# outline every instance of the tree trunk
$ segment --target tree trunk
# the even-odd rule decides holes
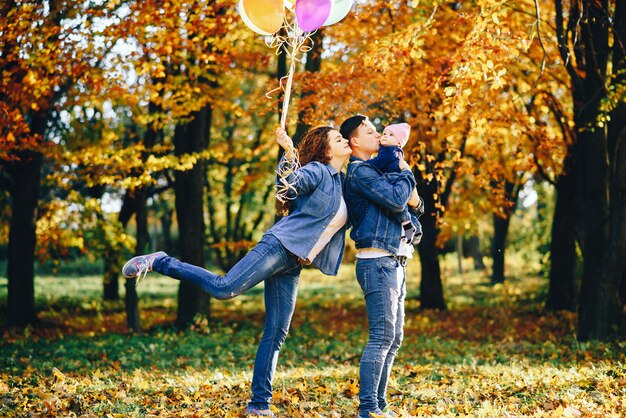
[[[423,231],[423,237],[418,247],[420,260],[422,269],[422,279],[420,285],[420,301],[422,309],[438,309],[445,310],[446,306],[444,300],[440,266],[438,257],[439,253],[436,243],[438,233],[438,229],[436,225],[436,214],[433,185],[429,184],[420,189],[420,195],[424,201],[425,212],[420,218]]]
[[[204,267],[204,251],[205,229],[203,217],[203,192],[204,178],[206,174],[204,161],[199,160],[190,171],[175,171],[175,184],[176,210],[179,227],[179,240],[181,261]],[[193,115],[191,122],[176,127],[174,136],[175,154],[180,155],[187,153],[199,152],[205,149],[208,139],[212,113],[212,108],[208,105]],[[192,323],[195,315],[200,312],[208,314],[209,310],[208,297],[196,287],[186,282],[181,282],[179,287],[178,302],[178,308],[176,324],[180,327],[185,327]]]
[[[626,339],[626,298],[624,298],[626,271],[626,103],[623,103],[619,111],[611,116],[620,117],[622,129],[616,140],[618,144],[616,152],[615,171],[612,183],[612,191],[610,229],[610,245],[615,254],[614,258],[615,264],[614,278],[617,291],[617,297],[613,298],[617,312],[617,316],[610,325],[616,331],[613,335],[618,339]],[[626,13],[626,5],[622,3],[624,13]],[[621,18],[626,21],[626,15]],[[609,141],[610,146],[614,141]],[[626,33],[622,36],[626,39]]]
[[[147,199],[152,190],[147,186],[143,186],[133,191],[135,204],[136,234],[136,241],[135,254],[138,255],[148,253],[150,237],[149,232],[148,222]],[[125,307],[127,315],[127,326],[132,330],[136,332],[141,332],[141,327],[138,295],[136,289],[136,284],[137,278],[133,280],[126,280]],[[148,158],[150,151],[156,143],[158,132],[152,125],[147,129],[143,139],[143,144],[146,150],[141,157],[144,161]],[[155,102],[150,102],[148,106],[148,110],[150,114],[156,114],[159,109]]]
[[[583,193],[583,218],[591,217],[584,222],[586,226],[583,252],[585,259],[580,305],[579,312],[579,338],[584,341],[592,339],[611,341],[623,338],[626,330],[624,302],[620,297],[620,288],[626,269],[626,104],[622,104],[611,115],[612,125],[607,131],[607,137],[603,138],[605,133],[601,131],[587,132],[581,135],[583,167],[588,171],[584,174]]]
[[[483,259],[483,254],[480,247],[480,241],[479,237],[475,236],[471,236],[467,242],[467,249],[466,253],[473,259],[474,263],[474,270],[485,270],[485,265]]]
[[[150,236],[149,237],[147,204],[147,192],[145,188],[143,188],[135,191],[137,201],[136,218],[137,231],[136,234],[136,246],[135,250],[136,254],[143,254],[148,252],[148,247]]]
[[[147,196],[146,188],[142,188],[135,191],[136,212],[135,210],[137,228],[135,254],[144,254],[148,252],[149,234],[148,229],[147,210],[146,206]],[[136,288],[136,278],[132,280],[126,280],[125,285],[125,308],[127,316],[127,325],[131,331],[137,332],[141,332],[141,325],[139,305],[139,300]]]
[[[121,258],[119,250],[105,242],[105,248],[103,252],[104,271],[103,272],[103,299],[111,301],[119,299],[119,275]]]
[[[492,241],[491,253],[493,261],[491,284],[503,283],[505,279],[504,276],[504,267],[506,238],[510,222],[510,215],[504,218],[495,214],[493,215],[494,235]]]
[[[616,321],[619,329],[619,338],[626,338],[626,279],[626,156],[626,102],[622,98],[621,102],[611,114],[611,125],[608,131],[609,137],[609,150],[615,150],[613,165],[614,169],[612,187],[612,221],[611,225],[612,237],[611,245],[616,249],[618,261],[620,261],[621,273],[617,271],[619,317]],[[616,30],[614,47],[616,43],[621,47],[613,49],[613,67],[616,73],[615,83],[622,86],[626,85],[626,1],[618,1],[615,7],[615,24]]]
[[[608,202],[605,195],[609,194],[609,172],[606,162],[606,141],[602,137],[602,133],[581,133],[582,157],[584,173],[583,177],[582,208],[585,230],[583,249],[584,262],[579,311],[579,339],[583,341],[594,339],[611,341],[619,338],[622,326],[623,306],[619,298],[619,285],[624,273],[624,259],[623,242],[626,231],[624,220],[624,189],[621,196],[613,196],[620,202]],[[616,167],[623,177],[626,159],[622,157],[621,166]],[[619,153],[624,154],[623,150]]]
[[[135,279],[127,280],[125,282],[125,297],[124,297],[126,317],[127,327],[134,332],[141,332],[141,326],[140,311],[138,305],[138,297],[136,289],[136,277]]]
[[[626,233],[625,211],[626,207],[625,152],[626,106],[621,100],[609,105],[615,107],[609,114],[610,118],[604,117],[601,105],[611,103],[614,99],[606,100],[611,90],[624,83],[626,67],[626,2],[616,1],[613,9],[605,2],[586,0],[571,3],[570,9],[564,12],[562,0],[555,0],[555,25],[560,54],[570,79],[573,98],[574,130],[577,134],[577,195],[580,200],[580,238],[584,262],[579,304],[578,338],[582,341],[594,339],[603,340],[615,340],[619,338],[623,325],[623,306],[618,295],[620,282],[624,274],[626,251],[624,240]],[[564,25],[565,15],[571,21]],[[576,59],[569,59],[573,51]]]
[[[12,201],[12,213],[9,234],[7,275],[8,279],[8,324],[19,326],[34,324],[37,320],[35,305],[34,278],[34,268],[36,241],[36,225],[41,174],[43,158],[40,153],[31,152],[20,155],[20,161],[11,163],[7,168],[12,178],[12,186],[10,190]]]
[[[570,148],[565,161],[564,172],[559,178],[556,185],[556,202],[551,232],[550,255],[551,264],[550,269],[549,287],[546,304],[546,309],[554,311],[562,310],[575,311],[577,304],[577,290],[575,269],[576,265],[576,222],[578,218],[576,214],[577,203],[576,198],[576,176],[574,160],[574,149]]]
[[[619,297],[622,302],[622,305],[626,305],[626,272],[625,270],[622,276],[622,280],[619,286]]]
[[[163,239],[163,248],[166,253],[170,254],[173,250],[173,243],[171,231],[172,223],[172,212],[167,208],[160,217],[161,225],[161,232]]]
[[[598,126],[598,118],[602,101],[608,95],[607,82],[618,84],[625,82],[626,62],[624,58],[624,43],[626,39],[626,10],[624,2],[618,2],[610,17],[611,9],[604,4],[587,0],[582,3],[583,17],[581,21],[581,45],[584,49],[584,65],[585,77],[580,81],[573,80],[582,91],[574,89],[574,103],[575,125],[579,133],[580,158],[581,214],[580,220],[584,229],[582,250],[584,258],[583,275],[579,308],[579,339],[583,341],[594,339],[610,341],[619,339],[623,328],[623,306],[618,295],[626,261],[624,238],[626,234],[625,212],[626,208],[626,148],[623,143],[626,138],[626,104],[618,102],[603,126]],[[608,63],[613,58],[611,73],[617,76],[614,80],[609,77]],[[610,43],[611,33],[614,39]]]
[[[494,234],[493,238],[491,251],[493,262],[493,267],[492,271],[491,284],[503,283],[505,279],[505,258],[506,240],[512,214],[514,210],[517,194],[517,189],[515,183],[506,180],[505,187],[505,194],[507,201],[513,206],[505,208],[504,212],[504,216],[493,215]]]
[[[463,236],[459,234],[456,238],[456,249],[457,257],[458,271],[461,276],[463,273],[463,267],[462,265],[464,256],[463,249]]]
[[[109,245],[105,242],[104,262],[103,300],[119,300],[119,284],[120,266],[123,262],[121,250],[117,245]],[[134,196],[134,192],[126,190],[122,202],[122,206],[118,215],[118,221],[121,225],[122,230],[125,230],[128,223],[136,210],[137,201]]]
[[[437,241],[439,230],[437,223],[437,216],[438,210],[435,203],[439,194],[438,203],[443,209],[447,206],[457,174],[457,170],[459,166],[458,162],[453,166],[440,191],[440,184],[434,180],[426,181],[421,171],[414,171],[420,195],[424,203],[424,214],[419,218],[422,225],[423,237],[418,247],[422,270],[422,279],[420,285],[420,300],[422,309],[446,309],[441,278],[441,272],[439,263]],[[427,172],[435,174],[435,164],[443,162],[446,157],[444,153],[437,153],[433,162],[426,161]],[[471,121],[468,117],[466,124],[462,142],[459,148],[461,158],[465,153],[468,134],[471,128]]]

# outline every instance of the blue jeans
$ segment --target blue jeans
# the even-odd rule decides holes
[[[404,302],[406,295],[406,279],[405,270],[393,257],[382,257],[371,259],[357,259],[356,270],[356,276],[364,294],[369,327],[369,339],[360,361],[360,397],[359,418],[369,417],[370,412],[379,414],[387,406],[386,397],[386,392],[393,362],[403,340],[404,312]]]
[[[265,298],[266,316],[264,333],[257,351],[252,382],[252,398],[249,406],[259,409],[268,409],[272,395],[272,381],[275,374],[279,351],[286,338],[295,307],[301,266],[297,261],[297,257],[287,251],[277,238],[267,233],[256,246],[226,274],[222,276],[213,273],[203,268],[182,262],[172,257],[164,257],[153,262],[153,271],[181,280],[190,282],[217,299],[229,299],[241,294],[263,281],[265,282]]]

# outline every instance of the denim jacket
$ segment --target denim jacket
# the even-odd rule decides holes
[[[295,199],[290,201],[290,214],[283,218],[267,231],[278,239],[288,251],[304,259],[308,256],[313,247],[338,211],[343,189],[343,174],[336,171],[331,165],[318,162],[310,162],[296,171],[295,190],[290,190],[288,196]],[[312,262],[322,273],[333,276],[337,274],[344,250],[346,225],[332,237],[330,241]],[[287,180],[294,180],[293,176]]]
[[[351,157],[347,170],[345,198],[352,226],[351,237],[355,242],[357,249],[366,248],[378,248],[396,254],[399,246],[402,231],[401,216],[407,206],[407,203],[416,184],[413,174],[410,170],[403,170],[399,173],[383,175],[376,167],[356,157]]]

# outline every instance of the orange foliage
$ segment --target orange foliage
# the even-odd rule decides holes
[[[218,2],[192,1],[91,2],[71,1],[61,4],[29,1],[1,7],[2,47],[0,66],[3,71],[0,87],[0,161],[16,160],[25,151],[43,152],[46,158],[45,186],[57,191],[51,201],[41,204],[38,232],[40,258],[46,258],[57,253],[51,249],[78,246],[84,250],[81,233],[67,226],[60,213],[73,205],[82,208],[90,190],[116,190],[163,184],[162,172],[191,169],[200,159],[226,160],[236,151],[217,146],[203,153],[173,156],[171,141],[174,126],[190,119],[195,112],[209,103],[219,112],[233,113],[242,121],[258,113],[268,113],[269,107],[236,102],[250,92],[241,92],[241,76],[251,79],[248,67],[266,73],[273,54],[239,21],[233,0]],[[147,149],[141,139],[148,128],[161,134],[156,146]],[[244,152],[254,156],[267,150],[243,144]],[[84,224],[97,228],[89,211],[82,210]],[[249,174],[242,187],[249,187],[259,175]],[[238,134],[245,136],[256,131],[244,128]],[[258,157],[266,162],[269,158],[265,155]],[[264,90],[264,83],[256,83]],[[78,214],[65,214],[73,218]]]
[[[542,47],[538,41],[534,1],[523,1],[513,7],[500,0],[455,3],[381,1],[355,5],[355,10],[342,23],[325,29],[327,47],[321,73],[303,74],[298,82],[302,89],[316,92],[299,102],[309,120],[331,119],[337,124],[353,113],[365,113],[381,126],[401,119],[412,126],[413,132],[405,150],[407,158],[416,168],[423,184],[436,184],[438,191],[435,197],[441,199],[447,181],[453,173],[456,178],[448,201],[439,201],[436,206],[446,223],[466,225],[480,213],[500,210],[508,204],[501,185],[503,181],[525,181],[539,169],[553,178],[560,173],[568,136],[561,119],[570,120],[567,87],[563,82],[563,69],[558,66],[557,42],[547,25],[554,19],[551,4],[542,4]]]
[[[53,186],[67,190],[80,187],[132,188],[157,184],[160,173],[173,169],[189,169],[201,158],[213,163],[215,175],[228,164],[242,168],[242,177],[235,181],[235,194],[247,192],[272,159],[268,127],[277,102],[263,96],[277,84],[271,80],[275,56],[240,20],[233,0],[217,2],[149,1],[125,3],[111,1],[103,4],[72,1],[48,9],[40,2],[23,2],[3,14],[3,44],[0,113],[0,160],[14,159],[22,150],[44,151],[56,174],[47,179]],[[439,215],[452,227],[487,211],[497,212],[507,204],[500,185],[504,181],[523,180],[538,170],[552,178],[559,174],[570,127],[569,99],[550,26],[554,18],[551,4],[540,2],[543,20],[538,23],[533,2],[526,0],[513,7],[501,0],[447,3],[374,0],[356,3],[344,21],[322,29],[325,37],[321,72],[296,74],[294,88],[315,93],[293,98],[291,115],[302,109],[305,122],[316,124],[331,121],[337,124],[356,111],[370,115],[380,125],[405,119],[414,129],[405,153],[419,174],[421,185],[436,185]],[[172,156],[172,129],[209,103],[214,111],[210,150],[203,154]],[[161,133],[156,147],[148,149],[140,142],[146,129]],[[444,186],[453,173],[456,178],[447,200]],[[52,122],[63,126],[61,132],[46,129]],[[537,28],[543,29],[541,46],[537,34]]]

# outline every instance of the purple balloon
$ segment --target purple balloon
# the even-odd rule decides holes
[[[295,4],[295,9],[296,19],[299,26],[303,31],[308,32],[314,31],[322,26],[326,21],[330,15],[334,4],[334,0],[297,0]]]

